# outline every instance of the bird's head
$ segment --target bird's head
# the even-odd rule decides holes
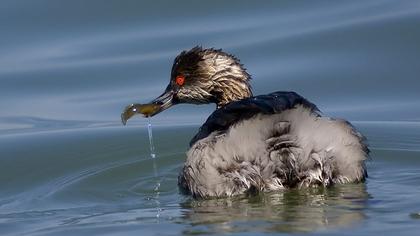
[[[250,83],[250,76],[238,59],[231,55],[220,50],[212,49],[204,49],[200,47],[195,47],[189,50],[181,52],[175,59],[172,67],[170,80],[168,85],[162,95],[151,101],[148,105],[153,104],[154,109],[151,109],[147,114],[140,112],[147,116],[153,116],[166,109],[176,104],[183,103],[199,104],[216,103],[218,108],[224,106],[230,102],[253,96],[252,94]],[[134,103],[125,109],[130,110],[139,111]]]

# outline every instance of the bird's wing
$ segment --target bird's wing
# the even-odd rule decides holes
[[[190,142],[190,147],[196,142],[206,137],[213,132],[217,131],[220,132],[226,131],[229,127],[236,123],[245,119],[248,119],[258,114],[277,114],[294,107],[297,105],[301,105],[308,108],[313,112],[319,114],[318,108],[313,104],[301,96],[294,92],[287,92],[280,91],[269,94],[257,96],[229,103],[223,107],[216,110],[210,115],[206,121],[200,128],[198,133],[194,136]]]

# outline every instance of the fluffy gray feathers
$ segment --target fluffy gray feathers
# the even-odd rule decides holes
[[[363,136],[354,129],[348,122],[319,116],[306,107],[299,105],[294,108],[275,115],[257,115],[250,119],[244,120],[232,126],[225,132],[214,132],[207,137],[196,142],[187,154],[187,159],[179,177],[179,185],[186,191],[196,197],[230,196],[257,191],[270,191],[293,187],[326,186],[336,183],[362,182],[366,176],[366,172],[364,162],[367,157],[367,148],[363,141]]]

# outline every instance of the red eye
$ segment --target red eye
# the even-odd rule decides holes
[[[178,75],[175,80],[176,84],[180,86],[182,86],[185,82],[185,77],[181,75]]]

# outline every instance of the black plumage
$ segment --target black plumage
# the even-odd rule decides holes
[[[312,103],[295,92],[290,92],[278,91],[265,95],[261,95],[232,102],[222,107],[217,109],[210,115],[206,121],[200,128],[197,134],[192,139],[190,142],[190,146],[192,146],[199,140],[206,137],[213,132],[223,132],[233,125],[243,120],[248,119],[258,114],[264,114],[268,115],[273,114],[280,113],[297,105],[301,105],[307,108],[313,112],[319,112],[319,109]]]

